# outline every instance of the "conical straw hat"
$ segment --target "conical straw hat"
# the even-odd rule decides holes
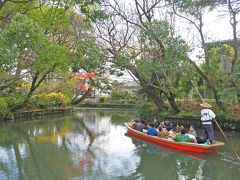
[[[207,108],[211,108],[212,106],[206,102],[202,102],[204,103],[200,104],[201,107]]]

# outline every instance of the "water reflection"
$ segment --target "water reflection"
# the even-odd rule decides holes
[[[72,116],[53,118],[10,124],[3,124],[0,129],[0,179],[102,179],[186,179],[236,179],[240,171],[240,164],[235,161],[227,146],[218,153],[203,155],[179,152],[151,144],[145,142],[125,135],[126,129],[122,124],[130,119],[134,118],[134,114],[130,112],[114,112],[80,111]],[[237,136],[231,134],[231,138],[237,142]]]

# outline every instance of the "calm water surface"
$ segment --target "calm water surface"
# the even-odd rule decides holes
[[[133,112],[83,110],[75,113],[71,116],[44,118],[38,120],[7,124],[2,124],[0,128],[0,180],[11,179],[37,180],[86,179],[94,180],[97,179],[144,179],[151,180],[160,179],[164,180],[179,179],[183,180],[188,179],[198,179],[235,180],[240,179],[240,164],[227,146],[222,147],[219,152],[215,153],[199,155],[171,150],[160,146],[156,146],[125,135],[126,129],[123,124],[130,119],[134,119],[135,115]],[[235,148],[240,153],[240,133],[230,132],[226,135],[228,135]],[[217,133],[217,139],[223,140],[219,133]]]

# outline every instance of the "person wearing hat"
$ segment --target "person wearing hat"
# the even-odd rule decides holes
[[[211,144],[212,142],[213,144],[214,138],[214,131],[212,123],[212,121],[216,116],[214,112],[210,109],[212,106],[206,102],[203,102],[203,103],[199,105],[202,107],[201,112],[201,120],[203,127],[203,137],[205,140],[209,140]]]

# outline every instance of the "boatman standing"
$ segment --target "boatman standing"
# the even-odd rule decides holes
[[[208,141],[212,144],[214,141],[214,131],[212,123],[212,121],[216,116],[214,112],[210,109],[212,106],[206,102],[203,102],[203,103],[199,105],[202,107],[201,112],[201,120],[203,127],[203,138],[206,140],[210,140]]]

